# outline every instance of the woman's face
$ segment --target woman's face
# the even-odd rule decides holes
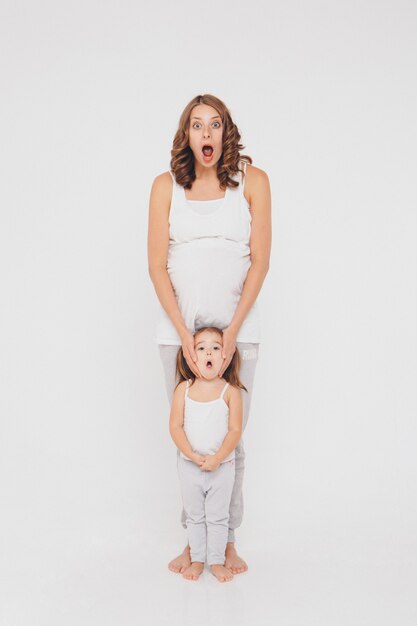
[[[197,358],[197,365],[204,378],[211,380],[217,377],[223,364],[222,351],[222,337],[218,333],[206,330],[197,334],[195,338],[195,350]]]
[[[221,118],[217,110],[209,105],[203,104],[195,106],[191,111],[189,127],[189,144],[196,160],[204,167],[210,167],[216,163],[220,159],[222,152],[222,145],[223,127]],[[207,155],[203,151],[203,146],[211,146],[212,150],[207,149]]]

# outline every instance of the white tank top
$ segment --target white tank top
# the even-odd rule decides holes
[[[227,186],[224,198],[214,200],[198,201],[187,200],[184,188],[175,182],[175,177],[171,174],[173,181],[172,197],[169,218],[169,244],[167,262],[167,269],[182,316],[189,331],[193,333],[203,326],[216,326],[223,330],[230,324],[241,295],[246,276],[251,264],[250,251],[251,217],[249,204],[244,196],[243,180],[237,178],[238,174],[232,177],[240,182],[239,187],[232,189]],[[237,336],[237,341],[260,343],[260,323],[256,301],[245,318]],[[156,341],[160,344],[181,345],[181,340],[170,318],[159,303],[159,319],[156,332]]]
[[[184,430],[188,440],[194,452],[202,455],[215,454],[220,448],[228,432],[229,414],[229,409],[223,397],[229,383],[226,383],[219,398],[212,401],[204,402],[195,401],[188,397],[188,393],[191,381],[187,381],[185,393],[184,414]],[[234,449],[222,463],[235,458],[235,453]],[[180,451],[180,455],[184,458],[190,460],[190,459]]]

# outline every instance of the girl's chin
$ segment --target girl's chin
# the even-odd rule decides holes
[[[210,370],[206,368],[203,369],[205,370],[200,370],[203,376],[208,379],[212,379],[218,377],[219,371]]]

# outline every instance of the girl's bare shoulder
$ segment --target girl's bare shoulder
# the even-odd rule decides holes
[[[187,385],[187,381],[183,380],[185,381],[180,382],[176,388],[175,389],[174,394],[177,396],[182,395],[186,392],[185,391]]]
[[[227,404],[231,401],[241,397],[241,390],[237,387],[236,387],[231,384],[229,384],[224,394],[224,399]]]

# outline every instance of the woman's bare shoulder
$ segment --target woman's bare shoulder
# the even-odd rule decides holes
[[[152,186],[152,193],[163,194],[161,195],[171,194],[173,182],[172,177],[169,171],[166,171],[156,176],[153,181]]]
[[[252,205],[252,202],[256,194],[263,193],[267,192],[269,185],[269,179],[267,173],[262,169],[252,165],[247,164],[246,169],[246,175],[244,185],[244,194],[249,204]]]
[[[158,219],[162,218],[166,220],[169,214],[171,203],[173,188],[173,182],[169,170],[155,177],[153,181],[150,193],[150,215]],[[158,223],[156,228],[159,228]]]
[[[256,183],[268,180],[268,176],[266,172],[260,168],[250,164],[247,164],[246,169],[246,174],[248,182],[250,181]]]

